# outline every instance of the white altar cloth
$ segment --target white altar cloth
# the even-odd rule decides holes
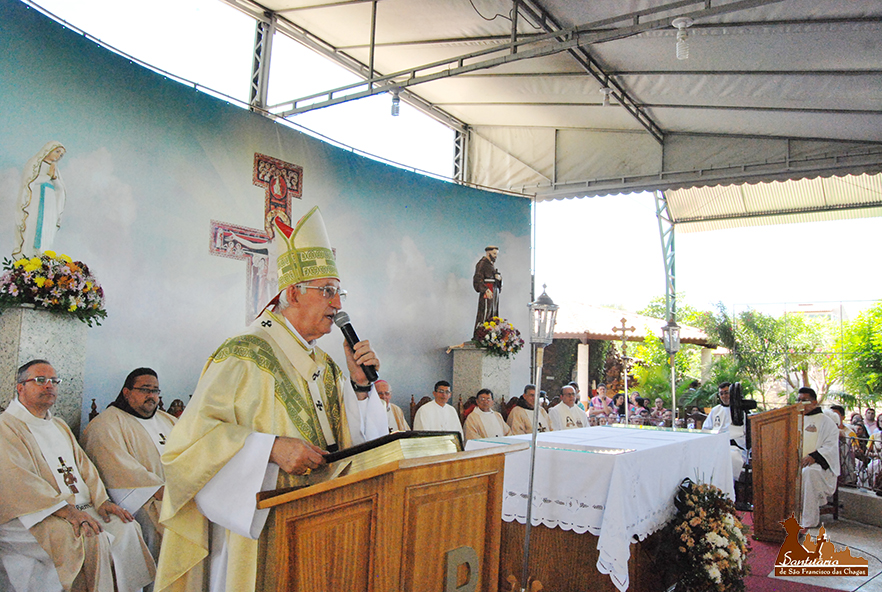
[[[624,592],[629,586],[628,566],[631,542],[643,539],[662,527],[675,513],[673,499],[680,482],[687,476],[696,482],[712,483],[734,500],[734,492],[728,433],[716,434],[682,430],[644,429],[621,426],[606,426],[538,434],[531,524],[583,533],[588,532],[598,537],[598,571],[609,575],[617,588]],[[503,521],[526,523],[526,504],[530,453],[529,449],[506,456],[502,516]],[[468,441],[466,450],[531,441],[530,435]]]

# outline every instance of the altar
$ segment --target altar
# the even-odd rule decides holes
[[[728,434],[646,427],[606,426],[538,434],[532,516],[532,526],[564,531],[586,536],[585,542],[596,540],[596,549],[581,556],[596,556],[596,571],[608,575],[615,588],[622,592],[629,588],[629,563],[632,542],[641,541],[662,527],[675,513],[673,498],[680,482],[687,477],[697,482],[713,483],[734,500],[734,492]],[[502,511],[502,522],[525,524],[530,452],[525,450],[506,456]],[[528,442],[530,435],[468,441],[466,450]],[[557,550],[563,555],[579,553],[576,549],[564,547]],[[531,574],[537,562],[535,550],[531,555]],[[554,562],[558,557],[545,555],[540,562]],[[505,566],[501,566],[500,576],[505,577]],[[537,577],[547,587],[551,584]],[[503,564],[506,553],[503,541]]]

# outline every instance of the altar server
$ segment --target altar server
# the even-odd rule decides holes
[[[418,409],[414,419],[414,430],[423,431],[458,431],[462,438],[463,432],[458,413],[454,407],[448,404],[452,393],[449,382],[442,380],[435,383],[433,390],[433,396],[434,400],[424,404]]]
[[[805,528],[813,528],[820,524],[820,506],[826,504],[827,498],[834,493],[840,470],[838,440],[839,442],[839,430],[832,420],[824,414],[817,401],[817,396],[813,388],[803,387],[798,390],[797,403],[806,403],[803,425],[803,445],[801,453],[802,481],[802,514],[801,525]]]
[[[33,360],[20,367],[17,377],[16,395],[0,418],[0,436],[4,449],[0,459],[0,558],[14,592],[47,592],[62,590],[114,592],[114,572],[118,592],[135,592],[153,581],[155,564],[130,513],[110,501],[97,472],[65,423],[52,415],[50,410],[57,398],[57,385],[61,382],[51,364],[44,360]]]
[[[731,383],[725,382],[718,385],[718,395],[720,403],[714,406],[702,425],[703,430],[718,430],[722,432],[728,432],[730,437],[730,457],[733,474],[733,479],[738,480],[745,462],[746,450],[746,440],[743,426],[736,426],[732,424],[730,404],[730,393]]]

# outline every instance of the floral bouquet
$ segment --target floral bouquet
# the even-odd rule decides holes
[[[70,314],[91,326],[93,322],[100,326],[100,319],[106,318],[105,302],[103,289],[84,263],[72,260],[69,256],[46,250],[42,256],[15,260],[3,259],[3,269],[4,273],[0,279],[0,309],[25,304],[30,304],[55,312]]]
[[[486,348],[490,354],[502,357],[509,358],[519,352],[524,347],[524,341],[520,336],[520,332],[508,321],[499,317],[494,317],[477,327],[475,343],[480,347]]]
[[[677,588],[694,592],[717,591],[741,591],[745,590],[743,579],[747,572],[746,556],[748,547],[745,528],[736,515],[733,503],[727,499],[720,489],[710,484],[696,484],[687,478],[681,484],[675,499],[677,514],[666,528],[669,544],[667,548],[679,579]]]

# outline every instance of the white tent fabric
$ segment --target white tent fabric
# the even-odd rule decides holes
[[[612,0],[605,2],[575,2],[568,0],[313,0],[224,0],[373,82],[311,98],[297,97],[266,109],[294,120],[301,110],[333,105],[337,101],[396,90],[401,98],[460,131],[465,158],[459,180],[543,200],[651,190],[669,190],[882,172],[882,3],[878,0],[724,0],[702,1]],[[693,18],[687,30],[688,60],[676,59],[674,17]],[[603,106],[603,87],[610,90],[610,105]]]

